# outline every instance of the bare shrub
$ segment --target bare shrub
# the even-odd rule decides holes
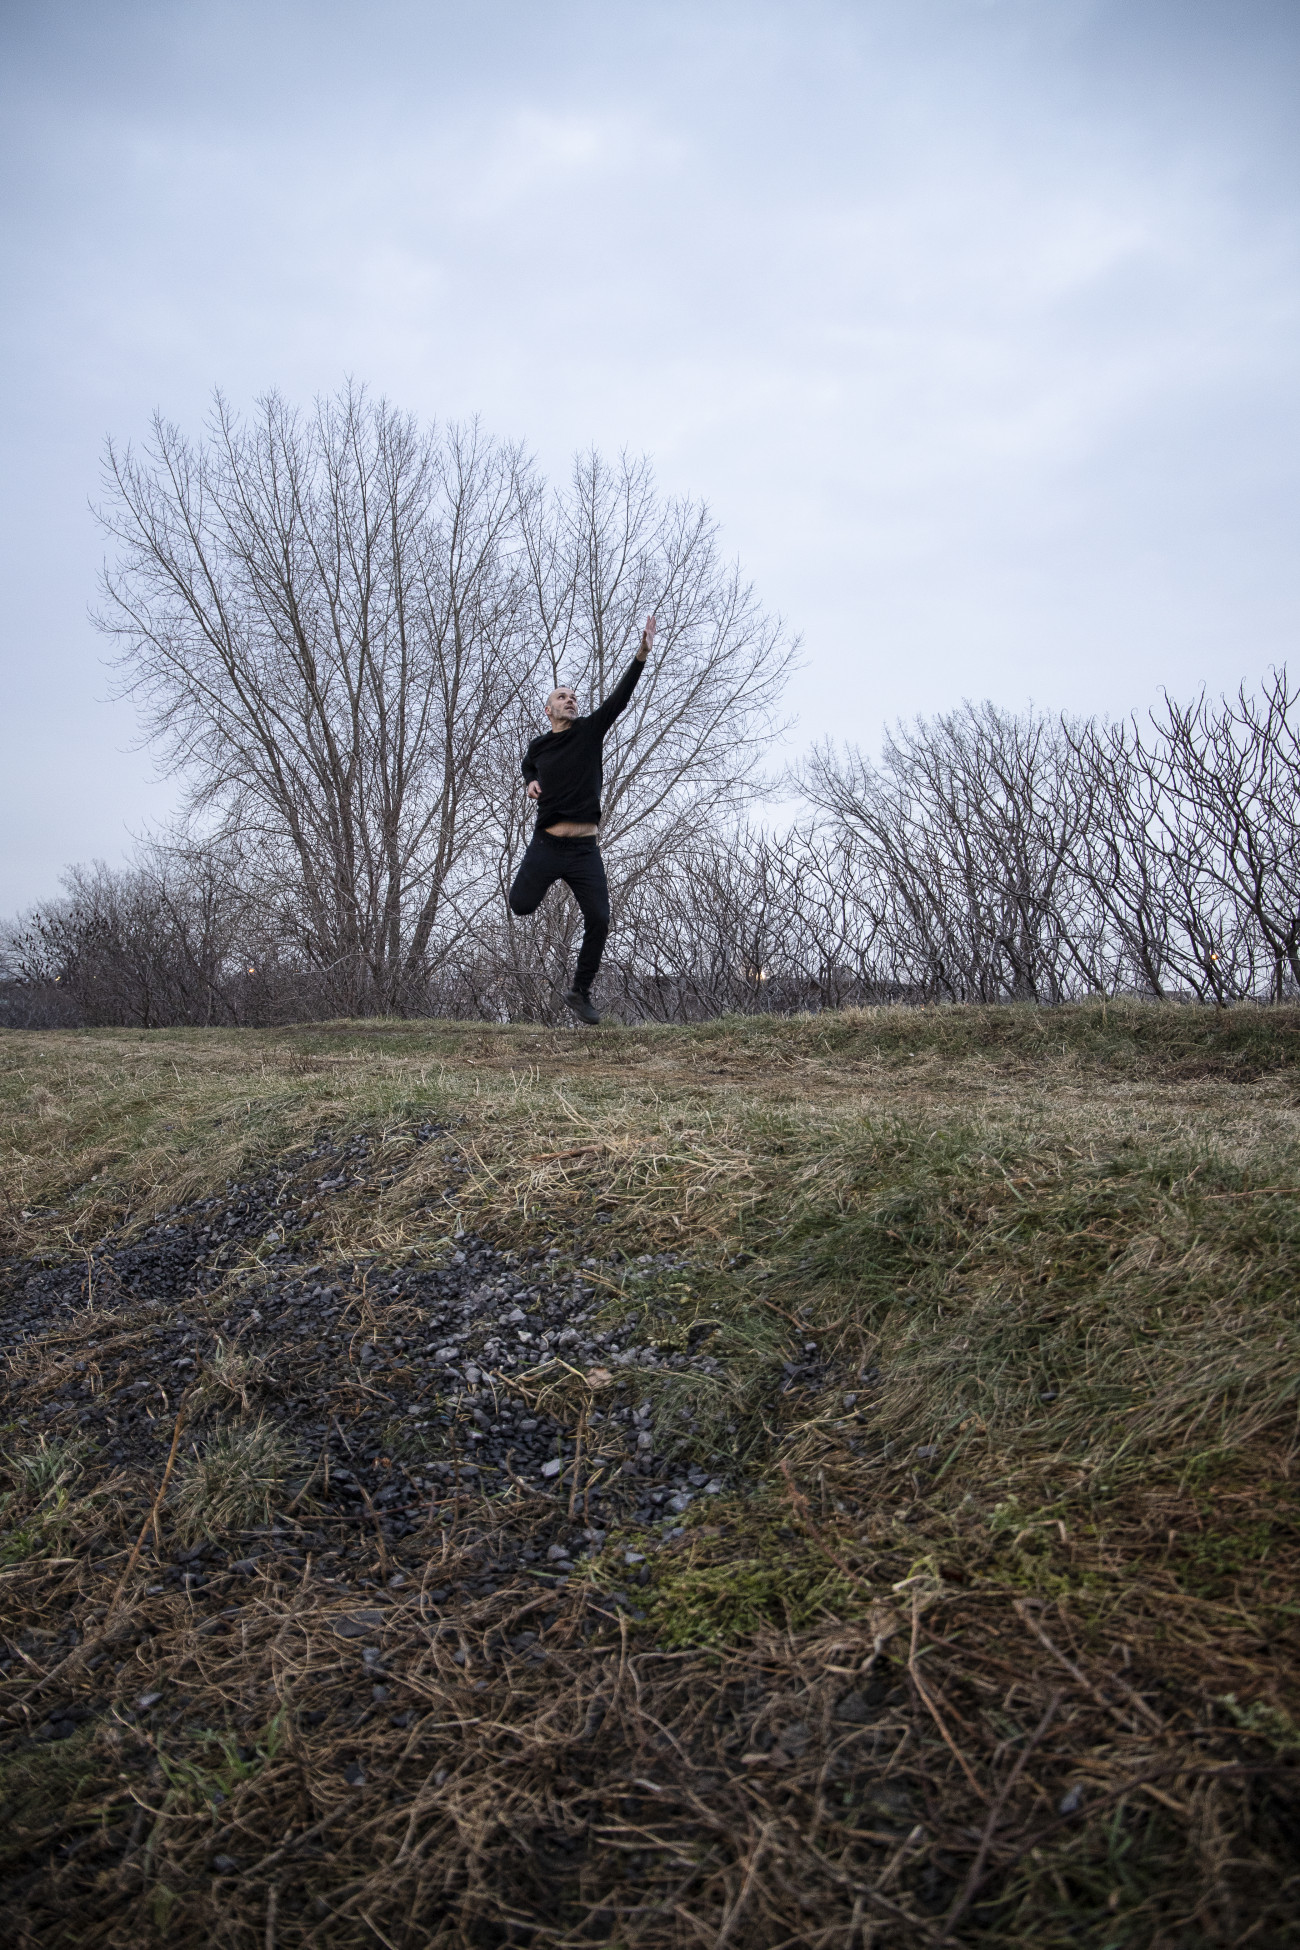
[[[242,860],[227,848],[153,844],[142,849],[134,866],[114,873],[101,863],[66,874],[64,896],[40,906],[14,928],[11,952],[18,972],[33,990],[56,991],[79,1020],[150,1028],[182,1023],[206,1026],[264,1020],[279,950],[264,939],[256,904],[241,879]]]
[[[878,976],[922,997],[952,1001],[1063,1000],[1080,962],[1091,980],[1096,954],[1070,869],[1071,849],[1092,813],[1091,781],[1085,769],[1074,764],[1065,725],[1031,712],[1017,717],[986,704],[899,728],[887,738],[879,767],[854,749],[818,748],[802,774],[803,789],[856,862],[857,895],[883,953]]]

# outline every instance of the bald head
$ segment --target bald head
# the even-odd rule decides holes
[[[546,701],[545,710],[553,732],[566,730],[579,714],[576,691],[570,686],[559,686],[552,690]]]

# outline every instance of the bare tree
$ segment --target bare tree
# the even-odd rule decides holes
[[[623,458],[614,466],[592,452],[578,460],[566,491],[547,491],[533,477],[521,495],[521,529],[548,686],[570,681],[593,706],[613,688],[636,648],[643,616],[654,609],[660,622],[655,655],[607,747],[605,770],[605,834],[611,846],[632,838],[647,856],[652,834],[668,827],[678,837],[715,824],[747,803],[754,791],[754,775],[780,729],[775,711],[798,650],[777,619],[766,614],[736,565],[722,559],[716,525],[704,503],[658,498],[648,461]]]
[[[1190,994],[1222,1003],[1232,997],[1243,956],[1250,961],[1249,942],[1239,940],[1233,907],[1205,869],[1203,838],[1195,821],[1168,791],[1167,754],[1156,741],[1145,741],[1135,722],[1123,721],[1075,727],[1071,733],[1078,762],[1088,770],[1094,784],[1096,815],[1076,836],[1072,854],[1075,874],[1087,885],[1104,919],[1114,973],[1108,987],[1162,998]]]
[[[607,752],[606,821],[625,883],[710,821],[728,817],[751,796],[795,647],[720,552],[706,508],[657,497],[648,463],[584,458],[566,491],[550,491],[516,447],[495,445],[475,428],[422,432],[412,420],[352,389],[305,417],[271,395],[246,426],[219,400],[205,437],[195,444],[158,419],[145,455],[109,453],[105,525],[118,543],[102,625],[120,640],[123,684],[145,708],[147,732],[188,783],[190,828],[240,845],[276,936],[315,970],[337,1013],[419,1007],[442,960],[464,970],[466,937],[503,938],[518,977],[555,929],[550,918],[522,927],[500,911],[525,820],[517,762],[542,696],[563,671],[598,703],[632,655],[640,613],[658,607],[661,649]]]
[[[118,562],[106,573],[104,626],[121,641],[124,685],[144,706],[148,731],[189,785],[189,809],[220,834],[239,834],[283,935],[317,968],[345,1012],[400,1008],[418,977],[448,894],[492,816],[480,779],[492,733],[521,675],[520,610],[527,591],[512,554],[513,520],[523,463],[517,448],[495,446],[475,429],[420,432],[413,420],[350,389],[305,417],[271,395],[247,427],[219,399],[206,437],[196,445],[159,418],[145,456],[109,451],[106,526],[118,543]]]
[[[857,862],[856,881],[876,938],[890,946],[889,978],[905,990],[948,1000],[1062,999],[1080,965],[1096,959],[1085,915],[1079,911],[1070,880],[1070,848],[1091,813],[1091,784],[1085,769],[1073,766],[1061,727],[1038,714],[1016,715],[967,704],[960,711],[898,729],[888,737],[879,768],[852,748],[841,753],[826,745],[816,750],[801,776],[804,791]]]
[[[1194,705],[1180,706],[1166,697],[1164,711],[1153,719],[1156,736],[1155,767],[1164,790],[1159,812],[1167,830],[1183,836],[1182,855],[1194,851],[1198,880],[1232,910],[1233,923],[1206,956],[1206,966],[1239,993],[1258,992],[1262,961],[1268,990],[1280,1001],[1288,980],[1300,985],[1300,700],[1290,691],[1286,670],[1273,673],[1257,700],[1243,689],[1214,709],[1203,696]]]
[[[617,860],[619,923],[605,971],[605,1001],[628,1019],[690,1020],[726,1012],[816,1010],[884,1000],[1064,998],[1098,990],[1225,1002],[1295,992],[1299,765],[1285,672],[1256,697],[1165,708],[1145,728],[1134,721],[1082,724],[970,709],[897,732],[877,768],[855,753],[818,752],[809,771],[817,817],[778,834],[724,819],[660,830],[651,818],[633,830]],[[0,942],[0,1016],[13,1025],[78,1020],[142,1024],[281,1021],[335,1012],[337,989],[264,898],[262,840],[255,834],[251,855],[236,842],[152,845],[125,871],[77,870],[61,899],[45,903]],[[562,893],[524,924],[508,912],[495,872],[509,863],[501,832],[523,844],[512,735],[490,757],[496,840],[461,868],[440,934],[404,998],[410,1010],[503,1020],[554,1015],[552,971],[571,954],[577,911]]]
[[[630,919],[635,886],[682,861],[697,834],[726,829],[763,787],[757,773],[781,729],[776,708],[799,648],[777,619],[764,612],[736,566],[721,557],[716,526],[704,504],[659,497],[649,463],[624,456],[613,466],[594,453],[579,457],[567,486],[553,490],[534,471],[519,476],[519,546],[529,585],[529,627],[534,633],[537,660],[499,720],[494,737],[497,853],[458,908],[463,932],[491,937],[529,1011],[554,1008],[554,977],[569,953],[574,915],[562,900],[522,922],[505,909],[505,890],[527,837],[528,807],[520,789],[519,752],[540,727],[544,694],[561,681],[573,683],[587,709],[598,705],[621,677],[636,648],[644,615],[654,609],[660,622],[655,654],[605,747],[603,835],[615,908],[614,947]],[[539,982],[539,956],[554,973]]]
[[[1188,993],[1221,1004],[1248,996],[1281,995],[1300,980],[1300,732],[1286,672],[1274,673],[1257,699],[1242,691],[1215,707],[1203,696],[1188,706],[1167,698],[1146,729],[1136,719],[1076,728],[1071,735],[1076,754],[1094,780],[1098,812],[1076,844],[1074,863],[1105,910],[1124,965],[1120,983],[1157,995]]]

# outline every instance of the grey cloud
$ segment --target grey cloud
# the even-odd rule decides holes
[[[172,803],[131,743],[130,711],[100,702],[108,681],[86,619],[100,544],[85,511],[104,433],[137,437],[154,405],[193,427],[218,382],[239,402],[272,384],[303,399],[353,373],[425,414],[481,413],[495,431],[527,437],[552,469],[587,442],[653,452],[664,484],[708,497],[761,589],[807,636],[798,738],[845,730],[872,745],[885,719],[977,696],[1122,711],[1173,687],[1230,685],[1288,654],[1300,610],[1293,542],[1297,481],[1296,10],[1247,0],[948,0],[800,5],[287,5],[59,5],[6,12],[5,156],[9,185],[4,501],[7,838],[0,913],[48,888],[62,861],[120,852],[127,834]]]

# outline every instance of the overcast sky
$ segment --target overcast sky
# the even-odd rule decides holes
[[[154,408],[197,430],[216,384],[241,404],[273,385],[302,403],[351,374],[425,416],[480,413],[491,430],[526,440],[553,471],[582,445],[649,452],[665,488],[705,497],[764,598],[806,639],[793,746],[827,732],[876,748],[886,721],[975,699],[1113,713],[1148,706],[1161,690],[1234,687],[1293,655],[1298,623],[1300,4],[1293,0],[497,0],[352,3],[3,0],[4,359],[0,641],[4,680],[0,914],[51,890],[68,861],[123,858],[132,832],[165,815],[173,796],[139,749],[87,618],[102,548],[89,512],[104,437],[138,438]]]

